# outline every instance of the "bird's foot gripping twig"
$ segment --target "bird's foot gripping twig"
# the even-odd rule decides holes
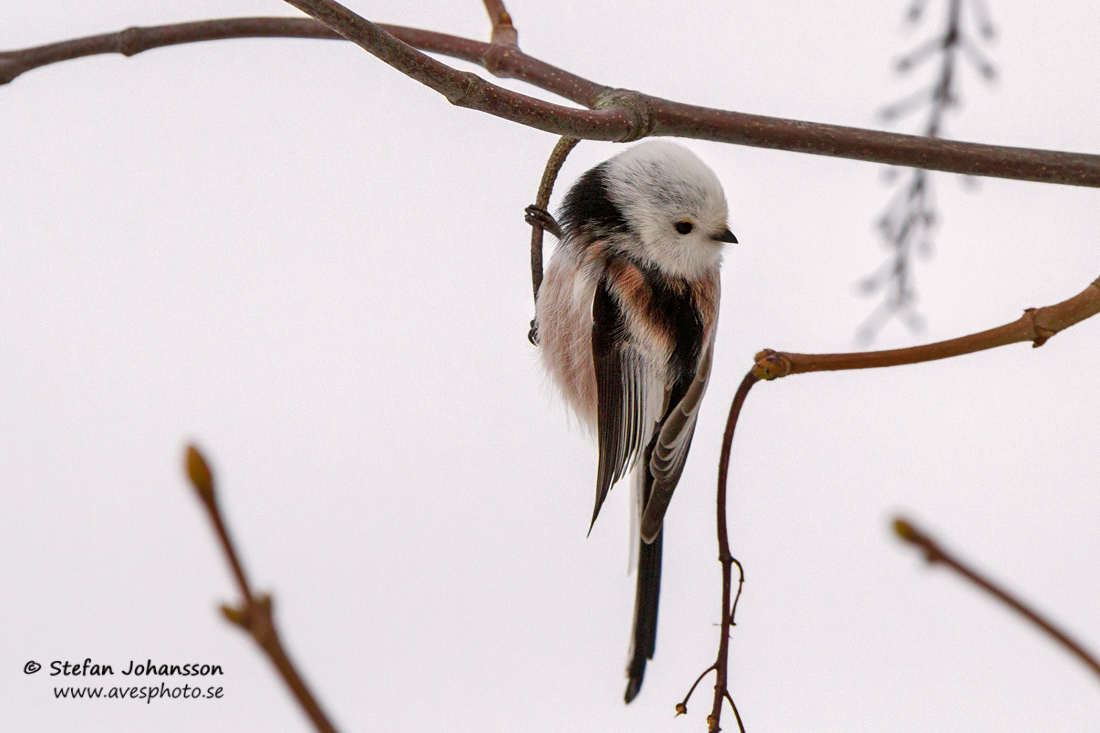
[[[525,222],[533,227],[538,227],[548,232],[560,240],[562,235],[560,226],[552,214],[544,208],[538,205],[532,204],[525,208]]]
[[[535,203],[525,209],[525,220],[532,228],[530,249],[532,284],[534,298],[537,308],[538,296],[543,278],[543,232],[547,231],[560,240],[562,236],[561,226],[547,209],[557,176],[568,155],[579,142],[577,138],[563,137],[556,144],[546,164],[540,183]],[[532,320],[527,339],[534,345],[538,346],[538,333],[536,320]]]

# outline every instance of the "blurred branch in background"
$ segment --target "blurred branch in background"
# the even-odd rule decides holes
[[[272,599],[268,594],[256,594],[250,584],[218,506],[214,477],[208,463],[198,449],[192,445],[185,450],[185,473],[206,510],[242,596],[242,604],[237,607],[222,605],[221,610],[226,619],[248,632],[267,656],[319,733],[337,733],[335,729],[289,657],[280,640],[273,616]]]
[[[925,532],[899,516],[892,524],[898,538],[922,550],[929,565],[942,565],[952,570],[961,577],[1000,601],[1045,633],[1064,649],[1086,665],[1092,673],[1100,677],[1100,661],[1066,633],[1014,595],[1003,589],[978,571],[947,551]]]
[[[909,169],[877,222],[880,235],[890,253],[886,261],[873,273],[859,282],[859,290],[866,295],[882,294],[882,300],[859,328],[858,339],[868,344],[891,319],[897,318],[913,332],[923,329],[923,320],[915,309],[913,262],[915,256],[929,257],[933,249],[932,234],[937,219],[932,177],[925,169]],[[897,71],[905,75],[938,55],[940,67],[932,85],[921,89],[888,106],[881,111],[883,122],[890,122],[918,112],[927,107],[927,116],[922,133],[929,138],[941,137],[946,113],[959,105],[957,69],[960,54],[988,81],[995,77],[995,69],[974,40],[963,28],[963,5],[970,11],[980,39],[988,42],[995,34],[983,0],[948,0],[944,31],[923,43],[895,62]],[[907,13],[906,24],[915,25],[924,17],[928,0],[914,0]],[[898,169],[887,172],[891,179],[902,177]]]

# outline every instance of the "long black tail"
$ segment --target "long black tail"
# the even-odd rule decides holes
[[[629,683],[625,693],[625,702],[630,703],[640,691],[647,661],[653,658],[655,647],[661,572],[663,531],[649,545],[639,539],[640,549],[638,559],[637,582],[632,638],[631,657],[628,668]]]

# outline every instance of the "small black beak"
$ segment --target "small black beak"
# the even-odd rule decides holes
[[[724,231],[717,235],[712,236],[714,240],[728,243],[738,243],[737,237],[727,228]]]

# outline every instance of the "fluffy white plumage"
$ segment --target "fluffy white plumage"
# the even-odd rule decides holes
[[[607,178],[610,197],[623,213],[638,238],[626,242],[628,250],[672,277],[699,278],[719,267],[721,260],[721,248],[712,237],[727,229],[728,209],[723,189],[715,173],[687,148],[667,141],[651,141],[634,146],[608,161]],[[693,230],[687,235],[679,234],[670,224],[683,220],[693,221]]]

